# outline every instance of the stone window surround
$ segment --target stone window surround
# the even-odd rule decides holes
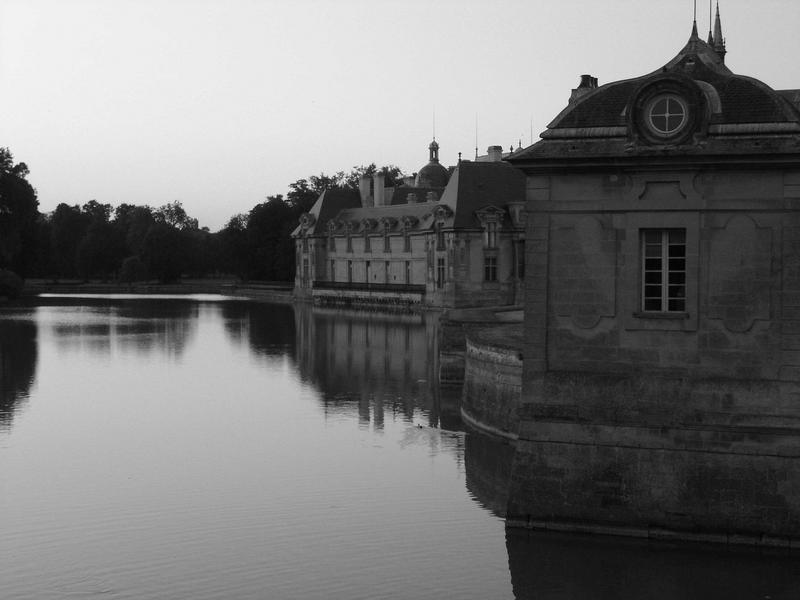
[[[685,313],[685,229],[640,229],[642,276],[641,311],[647,313]]]
[[[699,247],[700,215],[696,212],[675,212],[630,213],[626,215],[621,247],[621,255],[618,260],[621,271],[618,293],[623,324],[626,330],[653,330],[696,331],[698,326],[698,315]],[[686,233],[686,311],[670,313],[643,312],[641,308],[642,274],[642,263],[640,233],[642,229],[684,229]]]

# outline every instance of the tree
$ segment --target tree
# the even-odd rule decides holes
[[[75,277],[77,273],[77,256],[78,248],[90,224],[90,218],[88,214],[83,212],[77,205],[71,206],[61,202],[50,217],[51,242],[54,257],[55,275],[59,277]]]
[[[252,278],[270,280],[291,280],[294,276],[294,243],[290,234],[296,223],[291,208],[283,199],[282,195],[268,197],[266,202],[255,206],[248,215],[247,224],[247,238],[249,253],[249,273]]]
[[[26,179],[29,172],[27,165],[22,162],[15,164],[11,153],[8,148],[0,148],[0,268],[8,267],[24,277],[36,261],[35,246],[37,233],[38,203],[35,190]]]
[[[192,229],[198,229],[198,223],[197,219],[189,217],[182,206],[181,201],[176,201],[164,205],[153,211],[153,215],[156,221],[165,223],[170,226],[183,230]]]
[[[354,167],[343,179],[342,183],[343,187],[348,187],[352,189],[358,189],[362,176],[372,176],[377,173],[382,173],[384,177],[385,186],[394,186],[402,183],[404,176],[400,168],[394,165],[383,166],[379,170],[374,162],[369,165]]]
[[[158,278],[161,283],[173,282],[179,279],[187,264],[187,255],[181,231],[163,222],[156,222],[149,229],[143,242],[142,259],[149,273]]]

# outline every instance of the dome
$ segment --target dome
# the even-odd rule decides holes
[[[449,179],[449,171],[439,163],[438,154],[439,145],[434,139],[429,146],[430,157],[428,163],[419,170],[415,182],[415,187],[445,187]]]
[[[446,187],[449,177],[449,171],[438,162],[430,162],[421,168],[417,175],[415,182],[415,186],[424,188],[431,187]]]

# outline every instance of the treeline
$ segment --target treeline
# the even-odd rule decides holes
[[[155,208],[145,205],[122,204],[116,207],[93,200],[81,205],[59,204],[52,213],[40,214],[35,190],[27,180],[28,168],[24,163],[15,164],[8,148],[0,148],[0,272],[13,272],[24,278],[73,279],[131,282],[154,280],[170,283],[183,277],[235,276],[243,280],[291,281],[294,277],[295,257],[291,232],[296,228],[301,214],[308,211],[323,191],[335,186],[358,187],[360,176],[373,174],[378,168],[373,164],[330,176],[322,174],[293,182],[286,195],[269,196],[246,213],[233,216],[222,230],[213,233],[199,226],[178,201]],[[382,167],[388,186],[403,177],[397,166]]]

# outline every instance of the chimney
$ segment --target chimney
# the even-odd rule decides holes
[[[493,145],[488,147],[488,162],[500,162],[502,159],[502,153],[503,155],[502,147],[497,145]]]
[[[373,175],[374,189],[374,206],[384,206],[384,183],[385,177],[383,173],[376,173]]]
[[[578,88],[572,89],[572,92],[569,101],[571,103],[598,87],[598,79],[588,74],[583,74]]]
[[[359,192],[360,194],[362,207],[373,207],[373,196],[370,189],[371,181],[370,176],[362,175],[359,181]]]
[[[408,193],[406,198],[407,202],[407,204],[416,204],[417,202],[417,197],[416,193],[411,192],[413,193]]]

